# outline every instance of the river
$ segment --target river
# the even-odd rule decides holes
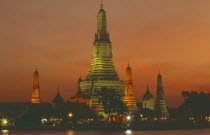
[[[129,130],[125,131],[14,131],[2,130],[1,133],[3,135],[210,135],[210,129],[201,129],[197,130],[170,130],[152,131],[133,131]]]

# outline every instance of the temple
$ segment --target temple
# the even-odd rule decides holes
[[[99,104],[98,99],[98,95],[97,93],[103,88],[101,87],[106,87],[117,91],[120,95],[124,95],[124,86],[123,81],[120,80],[113,64],[112,53],[112,48],[110,39],[109,34],[107,31],[107,22],[106,13],[104,9],[103,8],[103,4],[102,4],[97,17],[97,31],[95,34],[95,39],[92,48],[92,60],[91,65],[89,71],[84,80],[81,80],[80,85],[81,90],[84,95],[89,99],[90,99],[90,107],[97,112],[103,112],[103,107]]]
[[[52,109],[58,111],[62,109],[64,102],[64,101],[61,95],[60,96],[60,92],[59,87],[56,95],[53,100],[52,105]]]
[[[37,70],[37,67],[36,69],[33,76],[33,87],[31,99],[31,103],[40,103],[40,93],[39,78],[39,74]]]
[[[154,99],[152,95],[149,90],[148,85],[147,86],[146,93],[144,94],[143,99],[143,109],[147,109],[154,110],[155,106],[154,108]]]
[[[165,101],[164,96],[164,91],[162,85],[162,77],[160,73],[159,73],[157,77],[157,97],[156,102],[156,106],[155,110],[156,108],[156,113],[158,118],[168,118],[169,116]]]
[[[130,66],[128,64],[128,67],[126,69],[126,76],[125,85],[125,89],[124,102],[126,106],[127,106],[129,111],[133,111],[137,109],[136,104],[136,102],[134,96],[133,84],[132,79],[132,71]]]

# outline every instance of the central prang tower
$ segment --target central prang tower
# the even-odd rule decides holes
[[[86,97],[86,98],[90,99],[90,107],[96,111],[100,112],[103,111],[102,106],[99,104],[98,99],[97,93],[104,87],[112,89],[117,91],[120,95],[124,95],[124,86],[123,81],[120,80],[113,64],[112,53],[112,49],[109,34],[107,31],[107,22],[106,13],[104,9],[103,8],[103,4],[101,4],[101,8],[98,13],[97,20],[97,31],[95,34],[95,38],[94,43],[92,47],[92,60],[90,68],[88,74],[87,74],[85,79],[80,82],[80,87],[83,93]]]

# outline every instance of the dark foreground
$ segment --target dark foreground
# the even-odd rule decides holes
[[[4,135],[209,135],[210,133],[210,129],[197,129],[195,130],[164,130],[146,131],[134,131],[130,130],[124,131],[71,131],[73,130],[65,131],[12,131],[4,130],[0,132]]]

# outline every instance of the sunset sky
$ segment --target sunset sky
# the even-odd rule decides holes
[[[180,93],[184,90],[197,90],[210,91],[210,1],[208,0],[108,0],[104,0],[104,8],[107,14],[108,28],[112,44],[114,64],[117,71],[121,79],[125,80],[125,70],[129,62],[133,72],[134,92],[137,101],[141,101],[145,91],[148,82],[151,94],[156,95],[156,78],[159,71],[161,72],[163,79],[163,85],[165,92],[166,103],[170,107],[177,107],[184,101]],[[61,86],[61,94],[65,100],[74,95],[77,90],[77,80],[80,75],[84,78],[89,69],[91,58],[91,49],[94,39],[94,34],[96,31],[96,19],[98,11],[100,8],[100,0],[17,0],[0,0],[0,60],[1,64],[0,71],[0,83],[1,89],[0,102],[21,102],[30,100],[32,89],[32,79],[36,64],[40,75],[41,99],[44,102],[51,102],[57,91],[58,84]]]

